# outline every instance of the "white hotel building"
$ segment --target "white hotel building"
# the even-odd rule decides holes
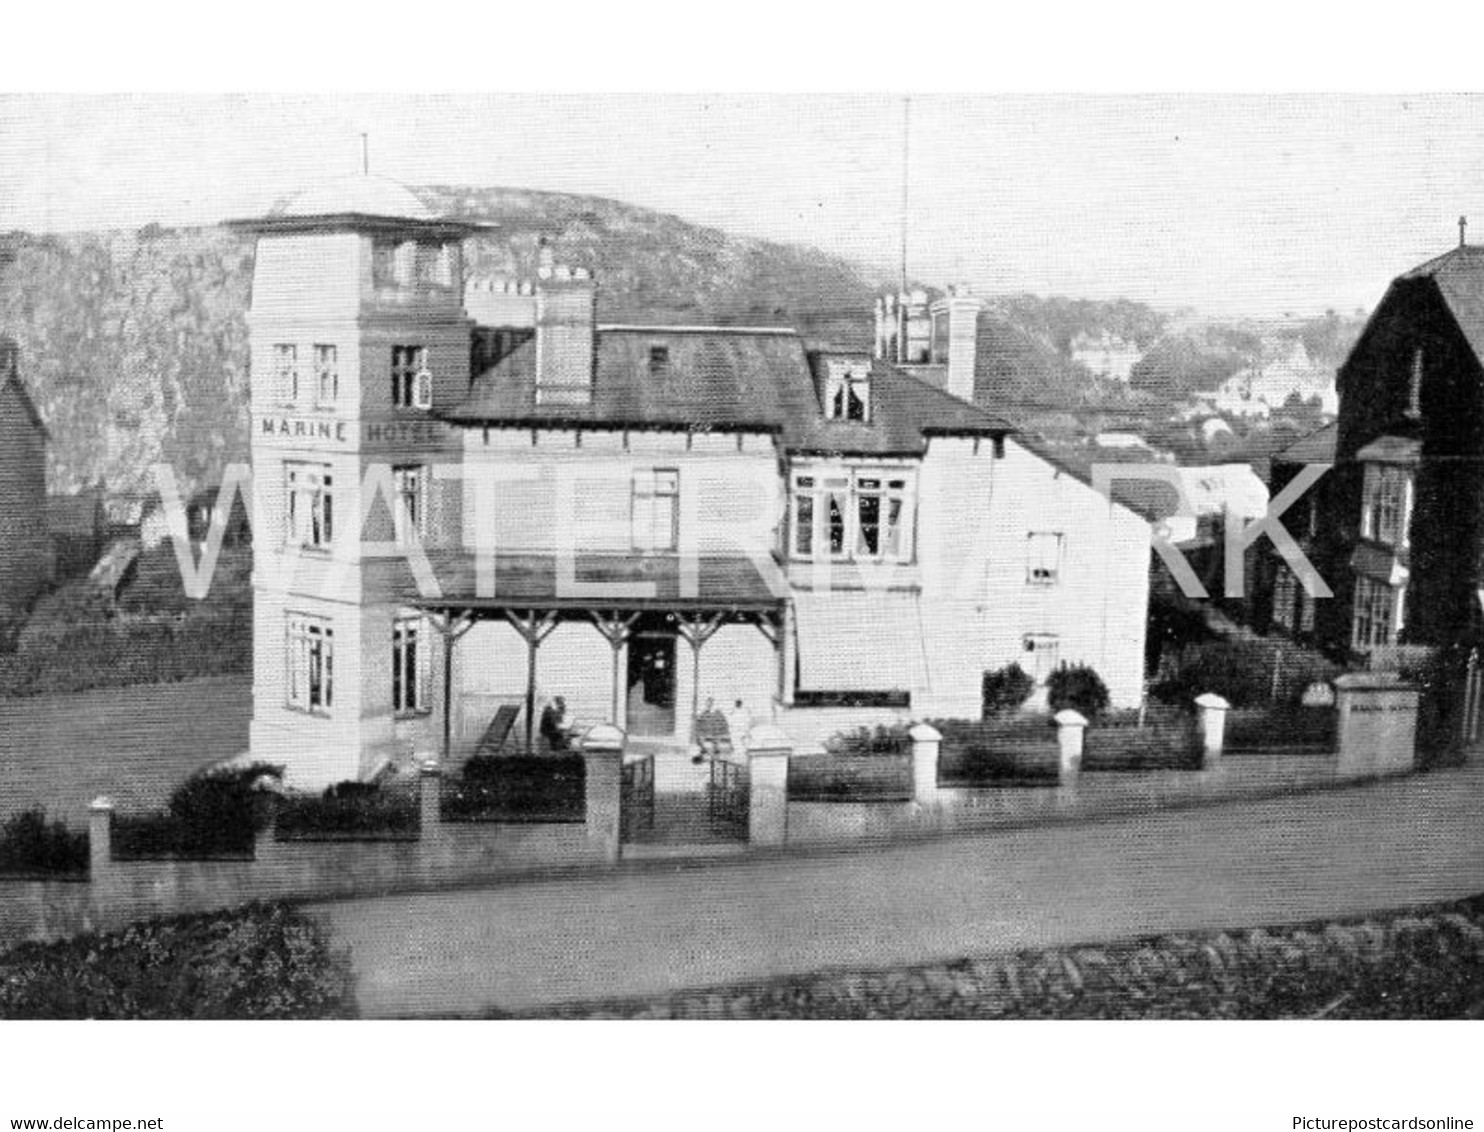
[[[792,330],[597,324],[595,282],[582,271],[544,269],[534,283],[464,283],[461,249],[476,227],[433,217],[407,189],[371,176],[305,193],[274,214],[239,225],[258,236],[251,310],[255,626],[253,756],[287,764],[294,780],[309,786],[368,775],[390,762],[470,754],[501,706],[520,711],[515,740],[549,697],[562,694],[577,720],[613,721],[633,735],[685,743],[698,704],[739,700],[802,742],[879,719],[978,715],[982,672],[1016,661],[1042,677],[1058,661],[1092,664],[1121,705],[1139,701],[1151,546],[1149,522],[1035,451],[1007,424],[946,390],[965,387],[954,365],[972,364],[973,304],[956,295],[936,315],[943,364],[897,368],[897,336],[881,338],[876,357],[810,352]]]

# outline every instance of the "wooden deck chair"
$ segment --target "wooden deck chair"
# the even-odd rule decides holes
[[[492,756],[500,753],[512,729],[519,714],[520,708],[514,705],[503,705],[497,711],[482,737],[475,752],[477,756]]]

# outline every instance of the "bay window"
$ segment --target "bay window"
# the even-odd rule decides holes
[[[841,561],[860,560],[910,561],[912,556],[911,521],[911,477],[906,471],[858,468],[797,472],[792,477],[789,549],[792,558],[808,560],[818,557]]]

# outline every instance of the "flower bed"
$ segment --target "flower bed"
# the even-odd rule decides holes
[[[794,756],[789,761],[787,791],[790,802],[886,802],[909,801],[914,797],[911,753],[843,754],[828,754]]]
[[[418,835],[418,808],[414,798],[408,791],[390,791],[367,783],[347,782],[332,786],[320,795],[286,795],[280,800],[275,835],[281,840],[415,839]]]
[[[61,822],[47,822],[43,810],[33,809],[14,815],[0,830],[0,875],[25,876],[86,875],[89,861],[89,844],[87,834],[71,830]]]
[[[0,1018],[224,1019],[294,1019],[354,1017],[356,1011],[349,957],[331,950],[321,929],[307,916],[285,905],[255,905],[232,911],[151,921],[103,935],[87,935],[55,944],[25,944],[0,956]]]
[[[441,806],[444,821],[574,823],[586,821],[585,764],[581,756],[561,755],[538,756],[518,755],[470,758],[458,777],[444,782]]]

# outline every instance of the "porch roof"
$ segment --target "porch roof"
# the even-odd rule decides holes
[[[762,567],[743,556],[701,556],[696,561],[695,585],[683,590],[680,555],[577,554],[572,576],[558,583],[559,556],[553,553],[494,554],[494,587],[478,584],[478,561],[473,551],[429,556],[441,590],[441,596],[417,596],[411,603],[426,609],[515,610],[765,612],[780,609],[789,590],[781,571],[770,558]],[[582,590],[600,585],[625,587],[624,591],[609,593]]]

